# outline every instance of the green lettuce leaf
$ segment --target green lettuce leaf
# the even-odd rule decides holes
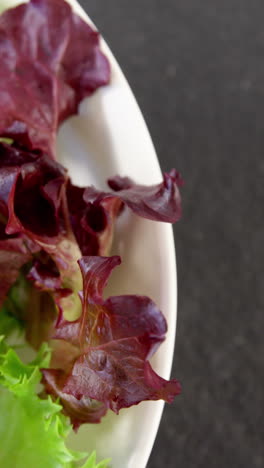
[[[1,308],[0,313],[0,335],[4,335],[7,337],[10,335],[15,331],[20,331],[24,328],[23,327],[20,321],[15,317],[10,312],[9,308],[5,305]]]
[[[109,459],[107,460],[101,461],[101,462],[97,464],[96,461],[96,454],[94,451],[89,457],[85,463],[85,464],[80,467],[83,468],[108,468],[110,460]]]
[[[32,288],[30,284],[26,279],[25,275],[21,271],[16,281],[12,286],[9,291],[5,300],[0,310],[0,335],[7,337],[17,331],[20,335],[24,328],[24,311],[30,299],[30,293]]]
[[[61,412],[62,406],[52,401],[50,397],[42,399],[36,394],[40,386],[41,377],[40,368],[49,366],[50,353],[47,344],[43,345],[34,361],[29,364],[24,364],[13,349],[7,345],[2,337],[0,337],[0,406],[1,410],[0,423],[0,438],[1,442],[0,461],[0,466],[7,468],[73,468],[78,460],[83,459],[85,454],[69,450],[66,446],[65,442],[71,429],[69,421]],[[92,454],[84,464],[82,468],[107,468],[107,462],[96,463],[95,454]]]

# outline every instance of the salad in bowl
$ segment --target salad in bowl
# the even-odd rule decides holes
[[[16,468],[71,468],[79,466],[86,468],[143,468],[146,464],[162,412],[162,401],[171,402],[180,392],[180,384],[176,379],[169,380],[175,331],[176,297],[175,262],[171,224],[179,220],[181,213],[180,187],[183,181],[175,168],[162,176],[146,127],[130,90],[114,58],[94,27],[75,1],[53,0],[31,0],[24,3],[6,1],[0,19],[0,107],[0,258],[1,264],[0,303],[0,431],[2,442],[0,466]],[[95,450],[100,460],[106,457],[111,460],[96,461]]]

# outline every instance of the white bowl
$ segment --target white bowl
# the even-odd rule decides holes
[[[110,85],[101,89],[91,98],[85,100],[81,103],[79,115],[69,119],[59,130],[58,147],[59,160],[67,167],[74,182],[79,185],[93,184],[102,189],[106,187],[105,179],[116,174],[129,176],[139,183],[150,184],[161,182],[161,172],[155,150],[140,110],[121,70],[106,43],[102,40],[102,49],[110,61],[112,74]],[[118,227],[112,253],[122,255],[122,264],[113,274],[107,294],[142,294],[150,296],[158,305],[167,319],[168,331],[166,340],[152,359],[152,364],[156,372],[164,378],[169,379],[173,357],[176,326],[177,292],[175,254],[172,229],[170,225],[145,220],[129,214]],[[163,409],[163,402],[145,402],[126,410],[122,410],[118,416],[109,412],[100,425],[83,425],[77,434],[72,434],[70,441],[72,448],[89,451],[96,450],[99,459],[111,457],[113,468],[145,468],[155,439]],[[76,0],[68,0],[76,12],[88,23],[93,24]],[[4,0],[3,5],[9,7],[22,3],[17,0]]]

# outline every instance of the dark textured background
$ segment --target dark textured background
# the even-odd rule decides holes
[[[178,269],[179,297],[178,327],[173,374],[183,383],[183,393],[172,406],[166,407],[159,433],[148,468],[264,468],[263,380],[263,308],[264,296],[263,277],[263,244],[264,234],[263,211],[264,193],[263,186],[264,164],[264,5],[262,0],[82,0],[81,3],[100,29],[115,54],[133,89],[147,122],[155,144],[163,171],[174,166],[183,173],[186,183],[183,193],[184,217],[175,228]]]

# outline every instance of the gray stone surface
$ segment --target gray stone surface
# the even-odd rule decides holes
[[[263,25],[264,5],[262,0],[113,0],[81,0],[82,4],[105,36],[125,72],[143,111],[155,144],[163,171],[175,165],[182,173],[186,182],[183,192],[184,216],[175,229],[178,265],[179,307],[177,339],[173,372],[182,382],[183,392],[173,405],[166,408],[156,443],[149,462],[148,468],[224,468],[260,468],[264,467],[263,422],[263,306],[264,298],[263,275],[263,247],[264,229],[263,216],[264,194],[263,186],[264,166],[264,29]]]

